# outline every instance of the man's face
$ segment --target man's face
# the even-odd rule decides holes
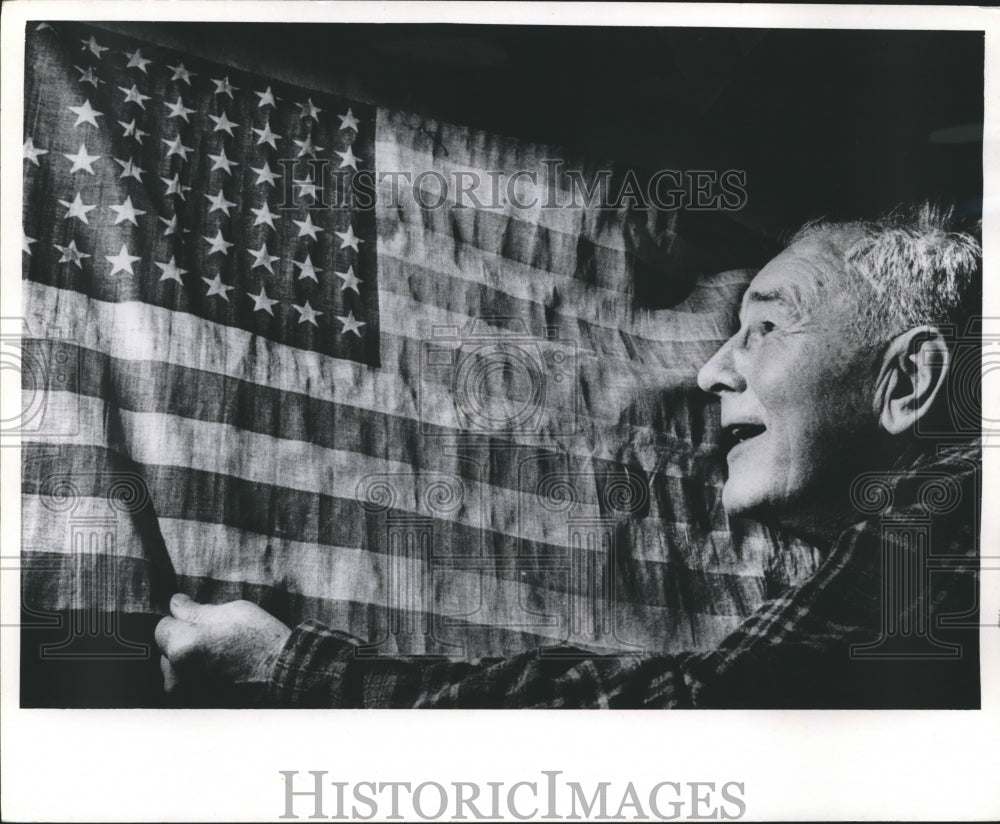
[[[874,362],[870,350],[863,347],[850,326],[857,310],[845,287],[848,278],[836,238],[811,237],[795,244],[768,263],[750,284],[740,311],[740,328],[700,370],[698,386],[721,397],[721,422],[735,444],[727,455],[729,474],[722,498],[729,515],[761,517],[765,521],[794,522],[796,513],[821,508],[832,494],[846,496],[845,484],[866,439],[876,428],[873,408]]]

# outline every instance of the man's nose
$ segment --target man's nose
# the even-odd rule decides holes
[[[706,392],[717,394],[727,391],[737,392],[745,390],[745,381],[736,366],[734,358],[735,337],[725,342],[720,348],[703,366],[699,371],[697,379],[699,387]]]

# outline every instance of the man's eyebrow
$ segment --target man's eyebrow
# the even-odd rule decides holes
[[[742,308],[746,309],[750,303],[777,303],[783,305],[797,314],[801,314],[805,308],[803,297],[799,289],[785,286],[771,289],[762,289],[752,288],[745,294]]]

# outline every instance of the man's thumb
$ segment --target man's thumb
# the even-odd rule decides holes
[[[196,602],[186,595],[182,593],[177,593],[171,598],[170,605],[171,614],[176,618],[189,622],[196,622],[199,618],[205,606]]]

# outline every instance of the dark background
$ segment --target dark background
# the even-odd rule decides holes
[[[974,218],[981,212],[984,33],[966,32],[418,25],[244,24],[224,23],[104,23],[105,27],[252,70],[300,77],[304,85],[321,82],[350,97],[534,141],[553,143],[645,169],[746,169],[749,201],[736,219],[773,238],[816,216],[858,217],[928,196],[948,200]]]

